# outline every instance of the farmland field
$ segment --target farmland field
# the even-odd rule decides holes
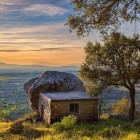
[[[5,110],[9,115],[8,119],[10,119],[12,120],[22,116],[26,113],[30,111],[31,109],[28,103],[28,99],[23,88],[24,83],[30,79],[38,76],[42,73],[40,72],[25,72],[27,73],[19,72],[9,72],[3,73],[5,72],[0,72],[0,110]],[[104,95],[105,101],[108,105],[117,100],[123,98],[121,97],[125,95],[127,96],[128,94],[126,90],[124,89],[115,89],[109,93],[107,93]],[[136,98],[139,103],[140,101],[140,94],[139,95],[138,93]],[[138,86],[137,88],[137,92],[140,93],[140,88]],[[69,72],[77,75],[77,72],[75,71],[76,72],[72,71],[74,72]]]

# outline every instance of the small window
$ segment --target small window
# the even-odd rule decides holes
[[[72,103],[74,104],[70,104],[70,112],[75,113],[79,113],[79,104],[77,103]]]

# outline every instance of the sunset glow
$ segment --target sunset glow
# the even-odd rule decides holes
[[[31,1],[23,0],[1,0],[0,3],[0,58],[0,62],[11,64],[37,64],[58,66],[65,65],[80,65],[84,60],[84,48],[86,44],[89,40],[94,41],[99,39],[99,35],[96,31],[89,36],[85,38],[78,38],[73,31],[72,35],[69,31],[69,27],[63,25],[67,22],[67,17],[71,14],[73,10],[69,0],[58,0],[60,1],[52,0],[29,0]],[[124,29],[128,26],[125,26],[124,28]]]

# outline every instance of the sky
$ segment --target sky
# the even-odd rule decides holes
[[[11,64],[37,64],[51,66],[59,66],[72,65],[79,66],[83,62],[85,57],[84,48],[89,40],[93,42],[101,40],[99,33],[96,31],[93,32],[88,36],[84,38],[79,38],[75,35],[75,31],[70,34],[68,27],[63,25],[66,23],[68,17],[73,11],[72,5],[70,4],[70,0],[0,0],[0,62]],[[122,31],[126,32],[126,34],[131,34],[135,31],[131,24],[124,24],[121,28]]]

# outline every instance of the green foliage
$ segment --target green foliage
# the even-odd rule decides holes
[[[25,119],[29,119],[32,123],[38,122],[36,121],[40,120],[40,115],[36,112],[30,112],[32,113],[25,114],[24,117]]]
[[[133,127],[138,127],[139,126],[140,128],[140,120],[135,120],[133,123]]]
[[[122,86],[127,88],[131,88],[130,85],[133,86],[140,81],[140,76],[138,73],[140,69],[140,40],[139,36],[134,36],[130,38],[123,35],[122,34],[113,32],[108,40],[104,42],[103,46],[99,43],[92,44],[91,42],[88,43],[86,49],[85,47],[86,57],[85,61],[81,67],[80,71],[80,75],[82,79],[88,82],[90,87],[92,86],[92,90],[94,90],[94,93],[98,93],[110,86]]]
[[[100,119],[108,119],[109,118],[109,114],[107,113],[102,114],[100,115]]]
[[[93,29],[98,29],[103,33],[107,31],[109,29],[115,29],[119,27],[123,21],[131,21],[138,20],[138,22],[140,18],[139,14],[140,14],[139,8],[140,10],[140,1],[138,0],[123,0],[125,1],[119,0],[111,0],[113,1],[105,0],[73,0],[72,3],[72,4],[74,7],[74,14],[68,17],[67,25],[69,25],[70,29],[70,31],[75,30],[78,36],[83,36],[89,34],[89,32]]]
[[[24,126],[22,125],[23,121],[22,120],[18,120],[16,121],[11,125],[10,132],[13,134],[21,134],[19,133],[23,132]]]
[[[77,121],[77,117],[73,115],[67,115],[69,116],[65,116],[62,120],[61,122],[57,122],[52,125],[52,127],[59,131],[68,130],[73,129]]]
[[[22,135],[24,135],[25,139],[26,139],[32,140],[33,138],[33,140],[38,138],[44,135],[44,132],[41,130],[39,130],[35,129],[39,126],[35,125],[32,125],[34,126],[24,126],[24,131],[23,129]]]
[[[65,130],[63,124],[62,126],[61,122],[57,122],[53,124],[52,127],[53,128],[57,131],[60,131],[61,132]]]
[[[115,103],[111,106],[112,112],[112,114],[128,114],[129,110],[129,102],[127,98],[125,97],[123,97],[123,98]]]
[[[69,115],[65,117],[64,117],[61,122],[61,123],[64,127],[66,129],[72,129],[75,125],[77,121],[77,117],[73,115]]]
[[[92,95],[96,95],[94,96],[98,95],[98,92],[94,90],[97,88],[93,85],[93,82],[88,81],[88,84],[86,85],[85,86],[87,92]]]
[[[104,138],[108,138],[108,139],[113,137],[114,138],[118,139],[123,136],[122,129],[121,131],[120,126],[114,126],[116,127],[112,126],[109,128],[108,127],[104,129],[101,133],[101,134]]]
[[[15,105],[9,110],[14,111],[17,109],[17,105]]]
[[[134,120],[134,115],[135,109],[134,111],[135,105],[135,100],[134,96],[136,92],[135,86],[140,82],[140,36],[136,35],[131,36],[133,37],[128,37],[120,33],[112,32],[108,40],[105,40],[102,44],[97,42],[94,44],[90,42],[88,43],[86,49],[85,47],[86,57],[85,61],[82,65],[80,71],[80,75],[82,79],[88,83],[90,88],[92,87],[93,92],[94,94],[98,94],[102,92],[106,89],[110,87],[116,86],[117,87],[121,86],[126,88],[129,90],[131,99],[131,103],[130,120]]]
[[[24,115],[24,118],[33,118],[33,119],[37,117],[38,117],[38,113],[36,112],[30,112],[32,113],[28,113]]]
[[[46,127],[49,128],[50,127],[50,123],[47,121],[45,121],[43,122]]]
[[[5,119],[9,116],[9,112],[5,110],[0,110],[0,119]]]
[[[27,122],[23,122],[22,124],[24,127],[22,133],[18,134],[11,134],[11,132],[6,130],[8,129],[11,122],[0,122],[0,139],[9,140],[20,140],[18,139],[27,140],[70,140],[95,140],[113,140],[117,139],[124,140],[130,140],[128,139],[134,140],[138,140],[140,136],[140,126],[134,127],[135,126],[131,127],[132,123],[133,122],[129,123],[129,122],[112,119],[105,119],[103,120],[99,120],[99,122],[95,124],[90,123],[82,124],[78,124],[74,126],[74,129],[64,129],[63,131],[59,131],[54,128],[50,127],[51,128],[46,128],[44,124],[40,124],[36,123],[31,125],[31,124]],[[2,128],[2,132],[1,130]]]

